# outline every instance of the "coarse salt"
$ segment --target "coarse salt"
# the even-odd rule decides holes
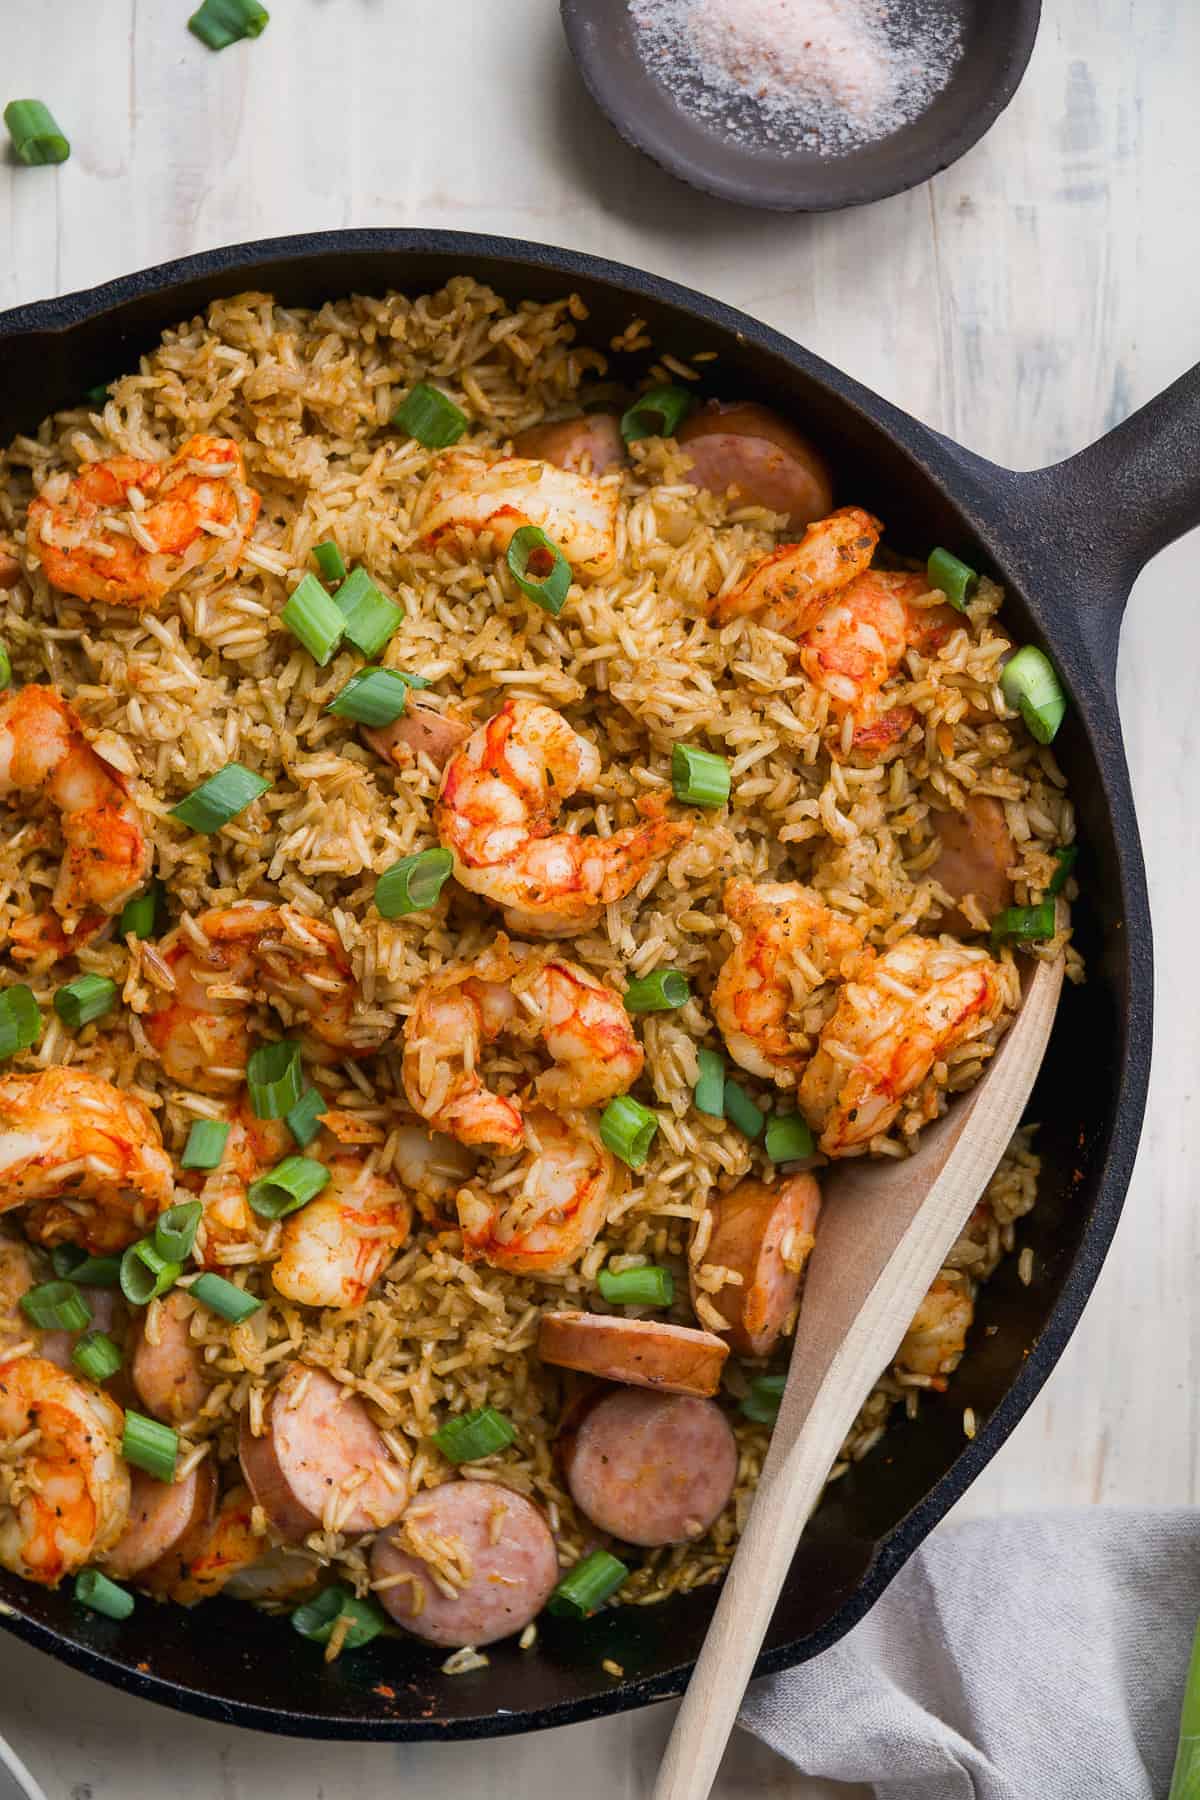
[[[958,25],[938,0],[911,9],[892,0],[628,0],[644,62],[683,107],[735,139],[838,154],[888,136],[913,120],[946,84],[962,49]]]

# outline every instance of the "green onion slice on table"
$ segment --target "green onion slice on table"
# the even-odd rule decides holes
[[[625,1581],[629,1573],[628,1567],[607,1551],[597,1549],[579,1562],[562,1577],[547,1602],[547,1610],[555,1616],[582,1621],[596,1611]]]
[[[541,528],[526,524],[514,532],[506,553],[507,565],[519,589],[544,610],[556,616],[561,612],[567,598],[571,582],[571,568],[561,550]]]
[[[433,1434],[433,1442],[447,1459],[457,1464],[476,1461],[492,1455],[505,1448],[516,1439],[515,1428],[505,1416],[489,1405],[464,1414],[452,1416]]]
[[[600,1136],[607,1148],[633,1169],[641,1168],[648,1158],[651,1146],[659,1128],[658,1116],[629,1095],[620,1095],[609,1101],[600,1119]]]
[[[56,1280],[35,1286],[22,1295],[19,1303],[22,1311],[32,1324],[44,1330],[83,1331],[91,1322],[91,1309],[87,1300],[71,1280]]]
[[[0,1060],[4,1060],[35,1045],[40,1037],[42,1028],[42,1016],[32,989],[23,984],[17,984],[0,992]]]
[[[169,1482],[173,1480],[178,1450],[178,1434],[174,1429],[131,1409],[126,1408],[121,1453],[126,1461],[160,1481]]]
[[[262,1302],[232,1282],[211,1272],[204,1272],[188,1285],[189,1294],[224,1319],[235,1324],[244,1321],[260,1309]]]
[[[255,0],[203,0],[203,4],[189,18],[187,28],[209,48],[217,52],[244,38],[257,38],[269,23],[269,12]]]
[[[674,1299],[674,1280],[669,1270],[656,1264],[616,1272],[607,1268],[600,1270],[596,1284],[603,1299],[610,1304],[654,1308],[670,1307]]]
[[[301,1098],[305,1084],[299,1043],[288,1038],[259,1047],[250,1056],[247,1066],[247,1083],[252,1109],[258,1119],[284,1118]]]
[[[180,1159],[181,1167],[185,1169],[210,1170],[217,1168],[220,1164],[231,1129],[230,1124],[225,1121],[202,1119],[193,1121],[186,1144]]]
[[[453,854],[448,848],[430,848],[400,860],[383,873],[377,882],[374,897],[377,910],[385,919],[394,919],[414,912],[426,910],[435,903],[453,868]]]
[[[195,832],[210,835],[230,822],[273,785],[270,781],[233,761],[207,779],[170,810],[170,815]]]
[[[89,973],[76,977],[55,992],[53,1002],[56,1011],[67,1027],[75,1031],[104,1016],[115,1004],[118,992],[117,985],[112,979]]]
[[[73,1590],[75,1600],[87,1608],[116,1621],[123,1621],[131,1615],[135,1607],[135,1596],[97,1569],[84,1569],[76,1576]]]
[[[620,419],[620,429],[626,444],[651,436],[673,437],[692,407],[692,395],[682,388],[666,384],[652,389],[639,396]]]
[[[418,382],[392,415],[392,423],[428,448],[443,449],[457,442],[468,428],[468,417],[442,392],[428,383]]]
[[[4,121],[12,140],[16,159],[27,166],[64,163],[70,156],[69,142],[44,103],[35,99],[9,101],[4,110]]]
[[[657,970],[650,974],[630,981],[623,996],[625,1009],[632,1014],[677,1010],[685,1005],[690,997],[690,986],[687,976],[676,970]]]
[[[1027,645],[1018,651],[1007,663],[1000,676],[1000,685],[1006,702],[1020,713],[1032,736],[1041,744],[1052,743],[1065,715],[1067,702],[1059,677],[1049,658],[1037,646]]]

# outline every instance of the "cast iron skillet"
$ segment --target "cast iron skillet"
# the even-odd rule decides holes
[[[810,149],[783,148],[754,136],[759,115],[749,103],[729,109],[744,129],[736,138],[704,121],[696,110],[678,102],[643,60],[627,0],[560,0],[564,32],[586,87],[624,141],[691,185],[738,204],[783,211],[827,211],[863,204],[912,188],[957,161],[987,132],[1015,94],[1033,51],[1042,0],[942,0],[941,11],[958,25],[963,50],[944,88],[914,120],[889,136],[837,156]],[[889,12],[902,23],[910,13],[927,10],[927,0],[891,0]]]
[[[1120,1213],[1141,1126],[1149,1065],[1152,992],[1150,926],[1142,860],[1116,710],[1114,679],[1120,617],[1132,582],[1145,560],[1200,519],[1200,371],[1194,371],[1088,451],[1048,470],[1016,475],[953,444],[753,319],[659,278],[562,249],[456,233],[376,230],[320,234],[215,250],[83,293],[0,314],[0,439],[133,366],[163,328],[249,286],[300,304],[394,287],[421,292],[467,270],[515,299],[581,292],[592,311],[585,335],[602,346],[637,314],[675,354],[718,353],[702,366],[714,394],[761,398],[795,419],[833,458],[840,497],[868,506],[887,522],[890,543],[918,554],[941,542],[1006,581],[1013,631],[1051,649],[1073,701],[1057,744],[1080,814],[1079,937],[1090,968],[1087,985],[1067,992],[1030,1116],[1042,1121],[1043,1201],[1021,1238],[1036,1251],[1036,1281],[1021,1287],[1009,1262],[983,1294],[973,1353],[946,1397],[925,1407],[918,1427],[895,1423],[879,1449],[834,1488],[803,1541],[759,1664],[759,1673],[795,1665],[835,1642],[866,1610],[1012,1430],[1057,1361],[1093,1285]],[[1,1577],[2,1623],[27,1641],[124,1688],[201,1715],[296,1735],[389,1739],[444,1738],[525,1731],[642,1705],[681,1691],[714,1606],[703,1590],[656,1608],[611,1611],[582,1627],[546,1619],[536,1652],[497,1647],[487,1670],[448,1679],[418,1644],[382,1639],[329,1668],[281,1623],[219,1599],[188,1613],[142,1603],[122,1626],[76,1608],[67,1592],[42,1590]],[[968,1444],[960,1421],[968,1404],[982,1424]],[[619,1680],[601,1670],[606,1657],[624,1668]]]

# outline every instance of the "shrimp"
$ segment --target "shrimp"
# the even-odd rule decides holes
[[[503,938],[475,961],[442,971],[423,986],[406,1026],[402,1073],[409,1104],[431,1124],[466,1144],[486,1143],[511,1152],[523,1143],[523,1108],[518,1098],[497,1095],[485,1086],[479,1066],[481,1048],[503,1033],[542,1041],[554,1064],[534,1081],[534,1092],[543,1103],[562,1110],[596,1105],[626,1091],[640,1076],[645,1059],[622,998],[578,965],[542,952],[523,953]]]
[[[37,1202],[24,1221],[28,1236],[47,1246],[66,1241],[81,1244],[98,1255],[120,1249],[137,1239],[173,1198],[172,1162],[162,1147],[158,1127],[145,1104],[99,1077],[74,1068],[52,1067],[36,1074],[10,1074],[0,1079],[0,1212]]]
[[[177,1603],[189,1607],[218,1593],[233,1577],[256,1564],[264,1554],[266,1539],[254,1532],[254,1505],[248,1489],[238,1484],[222,1497],[215,1516],[190,1547],[187,1557],[155,1584],[155,1589]]]
[[[918,1308],[898,1349],[895,1361],[898,1372],[924,1377],[932,1388],[944,1392],[948,1377],[957,1368],[965,1349],[966,1338],[974,1317],[973,1288],[969,1277],[959,1271],[943,1270],[934,1281]]]
[[[411,1223],[411,1206],[401,1187],[357,1158],[339,1155],[329,1163],[331,1182],[316,1199],[286,1219],[282,1231],[282,1252],[272,1268],[272,1284],[286,1298],[308,1306],[353,1309],[361,1305],[395,1253],[407,1240]]]
[[[36,1356],[20,1356],[0,1364],[0,1566],[30,1580],[52,1586],[108,1550],[124,1530],[130,1507],[130,1476],[121,1456],[123,1415],[120,1407],[103,1391]]]
[[[989,1055],[997,1035],[1009,1024],[1009,1004],[1002,970],[985,951],[944,940],[907,936],[874,960],[858,978],[845,983],[798,1087],[799,1102],[811,1126],[820,1132],[819,1148],[831,1157],[863,1153],[873,1138],[887,1131],[910,1096],[923,1120],[937,1115],[939,1088],[927,1079],[955,1048],[971,1039],[977,1050]]]
[[[248,1188],[258,1176],[286,1156],[294,1143],[283,1120],[258,1119],[245,1101],[234,1111],[220,1164],[206,1177],[199,1194],[203,1211],[193,1251],[194,1259],[211,1269],[242,1261],[241,1247],[259,1242],[265,1228],[248,1203]]]
[[[210,562],[231,574],[238,566],[262,504],[259,495],[247,485],[242,450],[233,439],[194,434],[166,462],[148,461],[124,455],[87,464],[74,478],[62,470],[51,476],[28,508],[27,547],[38,557],[52,585],[81,599],[153,610],[190,570]]]
[[[859,507],[845,507],[809,525],[799,543],[787,544],[762,559],[734,589],[717,597],[711,609],[714,620],[722,625],[737,617],[750,616],[769,629],[796,639],[812,628],[839,591],[868,568],[882,530],[881,522]]]
[[[15,963],[30,965],[36,973],[48,969],[57,961],[74,953],[95,939],[110,923],[103,913],[84,913],[69,931],[57,914],[51,911],[43,911],[16,919],[10,924],[8,940],[9,953]]]
[[[793,1086],[807,1064],[819,1031],[832,1008],[836,984],[865,971],[873,957],[856,925],[825,907],[813,891],[795,883],[758,883],[735,879],[725,886],[724,905],[727,916],[741,928],[740,939],[722,967],[712,994],[713,1012],[731,1055],[740,1066],[781,1086]]]
[[[150,865],[151,848],[140,810],[132,796],[126,776],[102,758],[87,739],[79,716],[52,687],[29,685],[0,702],[0,794],[43,792],[61,814],[64,856],[52,898],[53,909],[73,928],[89,908],[113,914],[144,884]]]
[[[538,526],[552,539],[575,574],[593,578],[607,573],[615,562],[619,482],[560,469],[547,462],[512,456],[489,463],[476,453],[454,451],[438,459],[425,496],[426,508],[420,521],[423,544],[433,547],[490,531],[497,553],[504,554],[516,530],[530,524]]]
[[[625,897],[642,879],[651,865],[692,834],[690,825],[665,819],[661,800],[649,797],[638,804],[645,822],[603,837],[551,831],[563,801],[595,782],[601,768],[596,747],[576,734],[558,712],[538,702],[513,697],[486,725],[479,728],[446,767],[434,816],[440,841],[453,852],[455,876],[461,885],[502,907],[511,928],[538,935],[575,935],[595,925],[604,906]]]
[[[521,1185],[510,1185],[511,1176],[494,1180],[490,1193],[474,1185],[462,1190],[456,1198],[467,1260],[483,1259],[495,1267],[517,1274],[549,1276],[563,1273],[583,1255],[605,1223],[610,1204],[622,1194],[625,1178],[623,1165],[604,1147],[590,1115],[581,1113],[567,1118],[540,1106],[526,1112],[525,1127],[528,1149],[519,1169]]]
[[[253,901],[226,909],[211,910],[168,936],[159,948],[156,961],[167,970],[174,989],[144,1020],[144,1029],[168,1076],[184,1086],[218,1093],[244,1081],[251,1043],[248,1009],[260,991],[288,1022],[302,1022],[325,1050],[337,1057],[362,1055],[377,1049],[394,1025],[389,1015],[378,1024],[357,1018],[358,988],[346,953],[333,927],[288,907]],[[310,1047],[314,1060],[331,1059]]]

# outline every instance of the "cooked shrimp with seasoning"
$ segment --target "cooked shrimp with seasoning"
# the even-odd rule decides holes
[[[1020,1002],[1023,966],[1059,956],[1074,979],[1075,810],[1051,741],[1066,705],[1052,668],[1003,630],[997,582],[927,544],[911,508],[883,520],[856,503],[847,448],[809,440],[816,420],[739,397],[726,370],[613,313],[615,363],[582,332],[582,296],[511,303],[464,275],[436,295],[365,295],[309,309],[236,294],[175,326],[135,370],[0,449],[0,573],[12,683],[0,688],[0,940],[10,956],[0,998],[0,1583],[19,1611],[17,1572],[49,1584],[88,1571],[65,1604],[151,1605],[258,1604],[313,1673],[374,1637],[369,1683],[396,1701],[432,1645],[448,1678],[487,1663],[479,1646],[513,1636],[536,1657],[537,1615],[617,1605],[648,1606],[717,1582],[740,1541],[809,1283],[839,1278],[839,1157],[903,1159],[980,1078]],[[838,1455],[865,1490],[889,1410],[933,1408],[965,1355],[976,1292],[1010,1253],[1022,1282],[1041,1278],[1019,1223],[1038,1197],[1031,1127],[1015,1137]]]
[[[516,931],[568,937],[593,926],[603,907],[629,895],[653,866],[691,836],[690,822],[667,820],[661,801],[650,797],[640,803],[644,823],[619,829],[607,836],[552,830],[565,800],[596,782],[601,764],[595,745],[575,732],[561,715],[539,702],[510,699],[488,723],[475,732],[445,770],[435,815],[440,842],[452,851],[458,883],[504,909],[506,921]]]
[[[247,485],[242,449],[234,440],[196,434],[162,463],[124,456],[91,462],[72,478],[63,470],[51,476],[28,508],[28,551],[54,586],[78,598],[123,606],[157,608],[169,591],[194,569],[210,563],[229,575],[235,574],[262,504],[259,495]]]

